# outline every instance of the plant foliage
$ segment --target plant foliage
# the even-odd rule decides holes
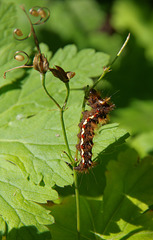
[[[19,69],[7,73],[7,78],[3,80],[3,73],[12,67],[17,66],[13,57],[15,51],[20,50],[27,52],[30,56],[31,62],[36,48],[30,40],[22,41],[16,41],[13,37],[12,33],[17,24],[24,24],[23,16],[18,9],[19,1],[1,2],[0,13],[1,23],[0,52],[2,56],[0,60],[0,173],[0,236],[11,240],[18,239],[56,239],[79,239],[77,233],[76,209],[75,202],[74,172],[69,159],[65,153],[67,151],[61,126],[59,109],[48,97],[43,90],[39,72],[32,69],[27,70]],[[93,158],[97,165],[86,174],[78,174],[80,198],[80,222],[81,228],[80,239],[128,239],[132,240],[139,239],[150,239],[153,233],[152,215],[153,179],[153,158],[145,155],[153,152],[152,145],[153,133],[149,130],[152,126],[152,115],[151,111],[152,101],[134,100],[130,106],[123,109],[115,110],[117,113],[114,118],[128,129],[131,133],[137,135],[130,139],[129,144],[137,150],[144,158],[141,160],[137,152],[123,144],[129,136],[127,130],[123,129],[116,123],[111,123],[97,129],[94,139]],[[84,90],[87,85],[92,86],[93,82],[102,74],[103,68],[109,64],[109,55],[91,48],[92,47],[100,50],[107,49],[109,53],[115,48],[120,45],[121,39],[116,33],[111,37],[104,33],[95,31],[102,26],[100,21],[104,21],[106,14],[94,0],[86,1],[54,1],[48,4],[51,11],[53,20],[38,32],[38,38],[47,37],[48,33],[54,37],[59,40],[63,39],[62,47],[57,49],[56,43],[53,50],[48,42],[40,44],[41,52],[45,54],[51,68],[57,65],[63,68],[66,72],[71,71],[75,72],[75,77],[70,80],[70,95],[67,106],[64,112],[64,119],[69,145],[73,158],[75,157],[78,129],[82,108],[82,104],[84,97]],[[66,96],[65,85],[50,72],[46,72],[46,86],[50,94],[62,105]],[[126,7],[130,8],[132,2],[122,4],[114,0],[113,12],[114,24],[119,30],[127,26],[126,13],[123,17],[124,21],[121,26],[118,18]],[[71,38],[82,49],[78,50],[75,44],[66,44]],[[136,25],[135,21],[130,21],[129,26]],[[114,13],[116,8],[119,12],[117,17]],[[104,48],[101,48],[101,39],[103,39]],[[141,39],[141,44],[145,44],[145,40]],[[150,52],[148,59],[153,57]],[[105,42],[111,45],[109,49]],[[35,3],[43,4],[40,0]],[[92,22],[92,15],[96,16]],[[27,32],[27,25],[23,28]],[[27,1],[28,8],[31,3]],[[46,31],[46,35],[40,32]],[[148,47],[144,50],[148,53]],[[137,12],[138,23],[139,16]],[[140,117],[141,121],[137,122]]]

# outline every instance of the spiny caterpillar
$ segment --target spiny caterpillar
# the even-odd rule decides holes
[[[92,157],[93,137],[94,137],[94,130],[99,122],[102,126],[103,125],[107,124],[109,120],[108,116],[109,112],[113,110],[115,106],[114,104],[110,103],[110,98],[112,97],[107,97],[103,99],[100,96],[96,90],[92,89],[89,94],[88,103],[90,104],[88,104],[92,109],[88,111],[83,112],[83,116],[82,120],[79,125],[80,129],[80,133],[78,135],[79,140],[80,138],[79,144],[76,145],[76,148],[80,151],[81,159],[79,165],[74,168],[75,170],[82,171],[86,171],[95,164],[93,162],[91,159]]]

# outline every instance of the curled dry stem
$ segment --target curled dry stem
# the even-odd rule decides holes
[[[23,5],[22,4],[21,8],[25,13],[30,24],[30,33],[25,37],[23,37],[23,33],[22,33],[21,29],[15,29],[13,33],[15,39],[19,41],[25,40],[26,39],[30,37],[32,36],[30,35],[33,35],[36,46],[39,53],[41,53],[40,51],[39,44],[33,25],[39,25],[44,23],[49,19],[50,15],[50,11],[46,7],[42,7],[36,6],[30,9],[30,11],[29,11],[31,15],[35,17],[39,17],[39,20],[33,23],[32,22]]]
[[[26,61],[23,65],[12,68],[4,72],[4,76],[3,74],[4,80],[6,77],[6,73],[16,69],[23,68],[31,68],[34,66],[32,65],[27,65],[29,61],[29,57],[27,53],[23,51],[16,51],[14,55],[14,59],[18,60],[16,61],[21,61],[25,60],[25,56],[27,59]]]
[[[29,61],[29,57],[28,54],[22,51],[17,51],[14,56],[15,59],[19,61],[23,61],[24,59],[24,54],[27,58],[27,62],[24,64],[20,66],[12,68],[8,70],[4,73],[4,78],[6,78],[6,73],[13,70],[21,68],[33,68],[43,74],[47,72],[49,68],[49,64],[48,61],[44,55],[42,54],[40,49],[38,40],[34,29],[33,25],[37,25],[42,24],[47,21],[50,15],[50,11],[47,8],[43,7],[41,8],[37,6],[30,9],[30,14],[35,17],[40,17],[40,18],[37,22],[33,23],[32,22],[23,5],[22,4],[21,8],[25,13],[27,17],[31,27],[30,32],[27,36],[23,38],[23,34],[21,30],[19,29],[15,29],[13,33],[15,39],[21,41],[26,39],[33,35],[34,41],[37,48],[38,53],[35,56],[33,60],[33,65],[27,65]]]
[[[50,12],[48,8],[44,7],[34,6],[36,7],[32,7],[29,11],[30,14],[35,17],[40,17],[40,19],[34,23],[31,24],[35,25],[38,25],[43,24],[48,20],[50,16]]]

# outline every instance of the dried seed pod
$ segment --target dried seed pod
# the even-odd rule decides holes
[[[42,54],[36,54],[33,61],[33,65],[34,69],[40,72],[41,73],[45,73],[47,72],[49,68],[49,64],[47,58]]]
[[[40,8],[37,10],[38,14],[42,17],[40,18],[46,18],[47,14],[46,13],[43,9],[44,8]]]
[[[47,21],[50,16],[50,11],[46,8],[45,7],[41,8],[37,6],[30,9],[30,14],[33,16],[38,17],[38,21],[37,21],[34,23],[33,24],[23,5],[20,5],[21,8],[24,12],[25,13],[30,24],[30,32],[27,36],[23,37],[20,37],[24,35],[20,29],[15,29],[13,33],[15,39],[19,41],[25,40],[26,39],[33,35],[34,41],[37,48],[38,54],[36,54],[33,61],[33,65],[28,65],[29,60],[29,56],[23,51],[17,51],[14,56],[14,60],[15,59],[18,61],[22,61],[26,59],[27,57],[27,61],[21,66],[15,67],[8,70],[4,72],[4,78],[6,77],[6,73],[11,71],[15,69],[24,68],[33,68],[41,73],[45,74],[48,70],[49,68],[49,64],[47,58],[42,54],[40,49],[38,40],[34,29],[34,25],[37,25],[42,24]]]
[[[67,77],[69,80],[75,76],[75,72],[67,72]]]
[[[24,65],[27,65],[29,61],[29,57],[27,53],[23,51],[16,51],[14,55],[14,59],[16,59],[18,61],[22,61],[26,59],[26,63],[25,61]]]
[[[21,30],[19,29],[15,29],[14,31],[14,35],[15,34],[18,36],[23,36],[23,34]]]
[[[54,76],[58,78],[62,81],[66,83],[67,81],[68,83],[70,79],[75,76],[75,72],[65,72],[64,69],[59,66],[55,65],[56,68],[49,68],[49,69],[53,74]]]
[[[23,64],[23,65],[12,68],[4,72],[4,73],[3,77],[6,78],[6,73],[16,69],[25,68],[32,68],[33,66],[34,65],[30,66],[32,65],[27,65],[29,61],[29,57],[27,53],[23,51],[16,51],[16,53],[14,55],[14,59],[16,59],[18,61],[22,61],[26,59],[27,58],[26,62]]]
[[[29,10],[29,12],[32,16],[37,17],[39,16],[39,12],[36,10],[32,8]]]
[[[32,7],[29,11],[32,16],[40,18],[35,22],[31,22],[32,21],[28,18],[30,22],[30,24],[32,24],[32,26],[37,25],[38,25],[42,24],[46,22],[50,16],[50,12],[48,8],[44,7],[43,7],[36,6]],[[27,14],[24,8],[22,6],[22,8],[26,14],[27,16]]]
[[[18,61],[23,61],[25,59],[23,55],[19,54],[17,55],[15,55],[14,58],[15,59]]]

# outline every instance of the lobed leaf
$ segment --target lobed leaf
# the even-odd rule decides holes
[[[133,150],[129,149],[119,154],[118,159],[111,160],[107,166],[106,177],[106,188],[104,192],[104,196],[98,196],[94,198],[80,197],[81,239],[106,239],[116,239],[120,240],[125,239],[149,239],[153,234],[153,216],[151,208],[153,191],[152,187],[153,175],[153,158],[147,157],[139,161],[137,153]],[[57,222],[57,224],[50,227],[54,239],[60,239],[60,238],[64,232],[62,239],[73,239],[76,234],[75,222],[74,218],[75,214],[75,199],[71,197],[68,197],[63,200],[62,204],[48,207],[53,212]],[[105,178],[101,178],[101,186]],[[67,222],[63,221],[67,216]],[[89,192],[92,191],[89,187]],[[95,181],[95,188],[97,183]]]
[[[64,158],[61,156],[62,152],[66,150],[59,119],[59,112],[53,104],[44,93],[39,80],[39,73],[33,70],[32,69],[24,80],[21,89],[15,89],[4,94],[0,99],[2,107],[1,111],[0,128],[1,126],[0,136],[1,142],[0,149],[0,153],[10,157],[12,162],[19,165],[26,176],[30,174],[31,180],[38,184],[43,177],[45,184],[52,186],[55,184],[62,186],[69,184],[72,184],[73,180],[71,175],[72,173],[68,166],[64,162]],[[67,131],[69,136],[70,146],[72,146],[72,151],[75,151],[75,145],[77,137],[77,130],[76,126],[78,125],[83,95],[83,91],[77,91],[76,94],[72,93],[69,102],[69,109],[67,110],[65,115]],[[51,61],[55,60],[55,64],[57,64],[56,59],[60,59],[58,63],[64,59],[65,65],[69,62],[74,65],[74,71],[80,70],[80,66],[78,64],[79,52],[77,55],[75,46],[68,46],[63,49],[65,50],[60,50]],[[63,102],[65,91],[63,84],[49,73],[47,75],[47,88],[51,91],[53,95],[59,102]],[[93,61],[95,61],[95,65],[100,59],[100,55],[101,55],[101,64],[107,61],[105,57],[103,60],[103,54],[96,54],[93,50],[88,50],[89,53],[88,58],[88,69],[90,69]],[[90,71],[87,77],[83,84],[87,85],[90,81]],[[98,75],[97,69],[100,73],[100,63],[98,68],[93,71],[93,75]],[[74,79],[72,82],[72,86],[81,84]],[[86,59],[86,50],[81,56],[81,60]],[[82,74],[86,75],[87,70],[82,69]]]
[[[4,224],[4,220],[6,223],[8,232],[11,232],[11,230],[23,227],[28,226],[37,226],[37,232],[43,232],[48,230],[44,225],[51,224],[54,222],[54,218],[49,214],[50,212],[46,210],[41,206],[37,203],[46,203],[48,199],[53,201],[58,198],[57,192],[48,187],[44,186],[39,186],[32,183],[25,178],[19,168],[9,160],[0,156],[0,196],[1,214],[2,218],[1,219],[1,228]],[[25,234],[28,234],[28,228],[25,228]],[[32,232],[30,239],[32,239]]]
[[[152,214],[149,213],[149,205],[152,204],[151,197],[153,193],[152,188],[152,182],[153,166],[152,168],[153,159],[148,157],[140,161],[137,154],[132,150],[128,150],[120,154],[117,162],[111,161],[108,166],[108,170],[106,174],[107,180],[107,185],[104,194],[103,202],[101,206],[101,210],[99,215],[98,222],[99,231],[101,232],[101,239],[110,239],[114,238],[121,239],[124,237],[128,237],[132,239],[139,239],[142,233],[148,240],[153,230],[152,225]]]

